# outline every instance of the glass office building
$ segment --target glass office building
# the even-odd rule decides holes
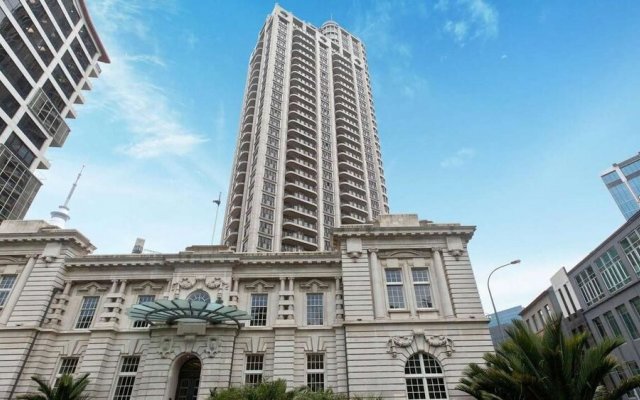
[[[609,190],[619,208],[627,220],[640,210],[640,152],[639,154],[618,164],[615,164],[601,175],[602,179]]]

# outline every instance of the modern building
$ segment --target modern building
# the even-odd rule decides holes
[[[45,155],[49,147],[63,147],[70,130],[64,118],[76,118],[75,105],[85,103],[81,91],[91,89],[90,77],[97,77],[100,72],[99,62],[110,62],[90,19],[84,0],[5,0],[0,3],[0,220],[23,218],[42,184],[33,172],[50,167]]]
[[[61,229],[42,221],[3,221],[0,231],[0,399],[11,399],[36,389],[30,377],[38,374],[53,384],[64,373],[91,374],[87,395],[96,400],[163,399],[204,400],[213,389],[284,378],[290,388],[307,385],[314,389],[327,388],[352,395],[378,395],[385,399],[460,399],[470,397],[454,389],[469,362],[482,362],[481,355],[493,349],[466,247],[475,227],[419,221],[416,215],[382,215],[373,223],[341,226],[333,231],[333,251],[294,253],[239,253],[223,246],[193,246],[178,254],[136,254],[92,255],[93,244],[77,230]]]
[[[489,329],[494,347],[496,347],[503,341],[509,337],[505,334],[505,329],[512,325],[512,321],[521,319],[519,314],[523,307],[521,306],[516,306],[504,310],[498,311],[496,316],[496,313],[488,315],[489,319]],[[497,323],[499,318],[500,324]]]
[[[388,212],[388,201],[365,49],[362,41],[331,21],[318,28],[302,21],[276,5],[259,34],[257,44],[250,57],[244,100],[223,228],[223,243],[238,251],[246,252],[267,251],[280,252],[330,250],[332,229],[343,224],[364,223]]]
[[[567,332],[575,333],[589,331],[592,341],[597,343],[606,338],[619,337],[625,341],[614,353],[622,365],[610,378],[614,383],[627,376],[640,374],[640,213],[636,213],[625,223],[568,272],[563,268],[551,278],[552,286],[521,313],[525,320],[529,319],[533,325],[534,316],[541,309],[547,309],[542,303],[557,307],[564,317],[563,322]],[[531,329],[538,330],[543,329],[534,325]],[[547,314],[543,311],[540,319]],[[640,397],[640,391],[634,395]],[[628,398],[633,398],[634,394],[630,394]],[[543,298],[549,301],[544,303]]]
[[[602,173],[601,177],[622,213],[627,220],[640,210],[640,152],[639,154],[620,163],[615,164],[610,168]]]

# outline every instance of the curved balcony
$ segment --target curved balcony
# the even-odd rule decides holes
[[[306,232],[306,233],[316,235],[317,233],[317,223],[311,223],[301,218],[283,218],[283,227],[293,228],[290,230],[298,230]]]
[[[340,161],[339,163],[338,161],[338,166],[339,170],[352,171],[357,174],[364,174],[364,169],[363,171],[362,167],[355,163],[350,161]]]
[[[353,146],[355,146],[355,148],[359,148],[360,144],[359,140],[355,135],[351,134],[344,133],[340,133],[336,136],[338,144],[339,143],[345,143],[345,142]]]
[[[342,95],[346,97],[351,103],[356,104],[355,95],[355,94],[346,90],[342,87],[339,86],[337,87],[334,86],[334,93],[337,95]]]
[[[235,231],[237,231],[239,227],[240,221],[240,219],[238,218],[230,218],[228,221],[228,229]]]
[[[315,133],[309,133],[308,131],[304,130],[294,127],[290,127],[288,130],[287,138],[297,138],[313,143],[313,144],[314,149],[317,141],[316,138]]]
[[[334,72],[334,76],[337,75],[343,75],[347,77],[351,81],[353,81],[353,74],[349,68],[347,68],[342,64],[335,63],[332,65],[332,69]]]
[[[255,92],[253,91],[257,92],[258,88],[258,84],[257,82],[255,83],[250,84],[248,91],[249,92]]]
[[[241,206],[236,205],[232,205],[229,212],[230,217],[239,219],[241,212]]]
[[[341,190],[346,192],[351,191],[361,194],[362,196],[366,196],[366,190],[364,185],[350,180],[341,180],[339,184],[341,189]]]
[[[233,232],[228,232],[225,239],[225,243],[227,246],[234,247],[237,245],[238,233],[237,231],[231,231]]]
[[[316,144],[312,142],[298,137],[287,137],[287,147],[291,149],[299,149],[304,151],[304,154],[310,154],[314,161],[316,160],[317,152],[315,145]]]
[[[235,193],[231,198],[230,204],[235,205],[241,205],[242,203],[242,197],[243,197],[242,193]]]
[[[318,199],[318,194],[316,193],[317,187],[314,185],[310,185],[299,180],[293,181],[286,181],[284,184],[285,189],[297,190],[306,196],[308,196],[314,199]]]
[[[345,224],[359,224],[366,223],[366,219],[354,214],[342,214],[342,223]]]
[[[294,119],[290,118],[288,122],[289,124],[289,129],[295,128],[306,132],[310,134],[315,141],[316,133],[317,133],[315,124],[310,124],[301,119],[295,118],[297,119]]]
[[[242,127],[241,132],[244,134],[250,134],[252,129],[252,125],[251,121],[243,124]],[[244,140],[243,138],[242,140]]]
[[[285,187],[284,199],[290,204],[294,205],[296,204],[310,211],[315,213],[317,206],[315,197],[312,197],[302,193],[298,190],[304,189],[304,185],[299,182],[286,182]],[[308,193],[314,193],[312,192],[305,192]]]
[[[296,59],[292,59],[291,66],[291,71],[293,72],[294,70],[303,72],[310,75],[315,76],[315,70],[309,67],[308,64],[297,58]]]
[[[308,119],[309,119],[315,123],[317,114],[315,109],[308,106],[307,104],[300,101],[292,96],[290,103],[289,110],[292,111],[294,110],[299,111],[303,114],[309,115]]]
[[[344,109],[337,109],[336,112],[336,121],[339,117],[343,117],[347,119],[353,124],[357,124],[358,119],[357,115],[351,112]]]
[[[294,75],[297,76],[302,77],[302,78],[310,83],[313,88],[316,84],[316,80],[314,76],[310,74],[306,73],[301,70],[301,68],[295,67],[297,68],[292,68],[291,73],[292,78]]]
[[[315,47],[315,42],[313,38],[309,36],[303,31],[299,29],[294,29],[293,32],[293,37],[294,39],[299,38],[306,42],[309,46],[314,47]]]
[[[299,233],[290,231],[283,231],[282,244],[285,245],[291,245],[298,246],[302,247],[304,251],[314,251],[318,249],[317,243],[317,239],[313,237]]]
[[[246,171],[247,167],[247,161],[238,161],[236,169],[239,171]]]
[[[240,144],[240,151],[249,151],[250,145],[250,140],[242,140]]]
[[[301,144],[295,143],[295,147],[287,146],[287,158],[300,158],[304,160],[308,163],[311,163],[315,165],[317,154],[314,152],[306,150]]]
[[[305,207],[300,205],[293,201],[285,201],[283,209],[283,214],[285,218],[299,218],[307,221],[312,223],[317,221],[316,212]]]
[[[353,113],[357,113],[357,111],[353,104],[345,100],[344,96],[340,96],[340,98],[335,98],[334,102],[336,111],[345,110],[343,111],[348,111]]]
[[[302,119],[303,121],[307,123],[307,125],[315,126],[316,122],[315,116],[300,110],[299,107],[296,109],[290,109],[289,112],[289,116],[291,121],[292,117],[297,117],[298,119]]]
[[[334,88],[336,89],[340,89],[338,88],[345,90],[350,93],[351,93],[353,98],[355,99],[355,88],[351,85],[344,82],[340,80],[334,80]]]
[[[346,191],[341,191],[340,194],[341,201],[351,202],[355,202],[360,204],[366,206],[367,202],[367,200],[365,196],[353,190],[344,190]]]
[[[246,106],[246,108],[253,107],[255,107],[256,102],[256,98],[254,96],[253,98],[247,99]]]
[[[336,125],[340,124],[338,123],[344,124],[350,127],[355,130],[358,130],[357,122],[355,122],[351,120],[344,117],[336,117]]]
[[[315,69],[315,65],[314,63],[309,61],[308,57],[303,58],[303,57],[292,54],[291,62],[292,66],[298,64],[303,66],[310,70],[310,72],[314,73]],[[296,54],[301,52],[298,51],[297,50]]]
[[[348,178],[357,182],[360,181],[363,185],[365,181],[365,179],[364,174],[359,174],[352,171],[346,170],[342,170],[338,173],[341,178]],[[349,179],[344,179],[347,180]]]
[[[315,53],[315,49],[311,47],[306,44],[301,40],[298,40],[298,39],[294,37],[292,41],[292,50],[299,50],[307,54],[311,57],[316,54]]]
[[[347,152],[345,153],[351,152],[349,151],[355,152],[355,155],[351,155],[351,157],[361,160],[361,149],[359,146],[355,146],[345,141],[340,141],[337,143],[338,149],[338,153],[339,155],[341,151]]]
[[[314,57],[312,57],[305,51],[303,51],[299,49],[292,49],[292,57],[299,57],[303,59],[310,67],[314,67],[315,65],[315,61]]]
[[[314,184],[316,181],[316,169],[317,171],[315,160],[312,162],[307,161],[300,157],[287,157],[286,163],[287,167],[299,169],[303,174],[304,172],[306,178],[310,179]]]
[[[296,77],[291,77],[290,82],[291,86],[296,85],[297,85],[303,89],[307,95],[314,95],[315,93],[315,87],[311,85],[306,81],[300,78]]]
[[[300,103],[304,105],[309,111],[316,109],[315,100],[311,97],[304,94],[304,92],[295,88],[297,90],[290,90],[290,104],[293,103],[293,104]],[[290,89],[294,89],[293,87]]]
[[[285,173],[287,177],[285,185],[290,184],[296,186],[300,190],[304,190],[307,195],[316,196],[316,192],[317,188],[315,184],[316,180],[309,174],[299,169],[288,169]]]
[[[365,206],[362,205],[355,202],[341,202],[341,210],[342,210],[348,213],[358,215],[364,218],[368,217],[368,212]]]

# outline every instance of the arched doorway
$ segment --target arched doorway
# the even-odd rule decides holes
[[[201,366],[201,362],[199,358],[195,356],[190,356],[185,360],[180,369],[178,377],[178,381],[176,387],[175,400],[196,400],[200,381]]]

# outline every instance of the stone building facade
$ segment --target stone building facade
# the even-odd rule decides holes
[[[467,363],[478,362],[492,346],[466,247],[475,227],[419,221],[415,215],[387,215],[370,224],[344,226],[334,231],[334,252],[279,253],[235,253],[223,246],[193,246],[177,254],[91,255],[94,249],[89,240],[76,230],[58,229],[42,221],[5,221],[0,227],[0,343],[0,399],[8,399],[35,389],[30,377],[38,374],[53,383],[62,372],[90,373],[89,395],[94,399],[206,399],[211,389],[284,378],[290,387],[329,388],[352,395],[379,395],[386,399],[467,398],[455,388]],[[210,305],[247,311],[249,320],[212,324],[197,319],[179,320],[172,324],[152,325],[126,316],[141,303],[181,302],[177,299],[210,301]]]

